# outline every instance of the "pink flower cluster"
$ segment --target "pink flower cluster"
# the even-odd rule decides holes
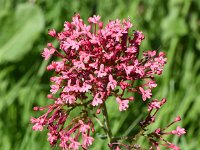
[[[51,93],[55,94],[59,91],[61,96],[55,100],[55,103],[69,105],[76,104],[78,99],[82,99],[86,93],[90,93],[94,97],[91,103],[92,106],[98,106],[105,102],[108,96],[112,95],[116,95],[116,86],[121,87],[123,93],[125,90],[137,92],[139,94],[141,94],[144,101],[152,97],[151,89],[157,86],[152,77],[157,74],[159,75],[162,73],[163,67],[166,62],[163,51],[157,54],[156,50],[152,51],[144,52],[142,58],[138,60],[139,47],[144,37],[141,31],[136,31],[129,36],[129,29],[133,26],[129,20],[123,20],[123,23],[119,20],[111,21],[103,28],[103,24],[100,20],[100,16],[89,17],[88,21],[90,25],[86,25],[78,14],[72,18],[73,22],[65,22],[64,27],[64,31],[57,33],[53,30],[49,31],[49,34],[57,39],[60,44],[60,50],[55,49],[52,44],[48,44],[48,48],[44,48],[42,55],[46,60],[52,55],[62,58],[58,62],[53,61],[47,68],[49,70],[53,70],[56,72],[56,76],[51,78],[51,82],[55,83],[51,87]],[[129,106],[121,108],[121,102],[126,101],[125,103],[128,104],[129,98],[125,99],[121,97],[124,95],[119,93],[116,100],[119,104],[119,111],[126,110]],[[146,83],[137,88],[133,86],[136,80],[145,80]]]
[[[55,48],[51,43],[48,43],[42,54],[45,60],[52,58],[50,57],[56,58],[47,66],[47,70],[51,70],[55,72],[55,76],[51,77],[50,80],[52,83],[50,93],[47,97],[55,102],[47,107],[35,107],[35,110],[42,110],[47,109],[46,113],[38,118],[32,118],[31,121],[34,125],[32,129],[42,131],[45,126],[49,130],[48,139],[51,145],[54,146],[59,142],[59,146],[63,149],[77,149],[81,146],[82,148],[86,149],[91,145],[94,140],[90,135],[90,131],[94,132],[93,122],[90,116],[91,108],[99,110],[106,101],[109,96],[115,96],[119,107],[119,111],[123,111],[129,108],[129,102],[136,100],[133,96],[125,98],[125,92],[133,92],[141,95],[142,100],[145,101],[152,97],[152,89],[158,86],[154,80],[154,75],[161,75],[166,62],[165,53],[156,51],[157,50],[143,52],[141,57],[139,59],[140,46],[144,36],[142,32],[138,31],[131,32],[132,25],[129,19],[122,21],[118,19],[110,22],[104,26],[100,19],[102,17],[94,15],[88,19],[88,26],[80,17],[78,13],[72,18],[72,22],[65,22],[63,31],[57,33],[54,29],[49,31],[49,35],[55,38],[59,43],[59,49]],[[155,108],[159,108],[162,104],[155,101],[150,104],[148,110],[150,111]],[[80,115],[72,119],[70,117],[70,113],[74,110],[76,110],[80,111]],[[137,80],[144,81],[138,86],[134,85]],[[176,134],[181,134],[178,130]],[[69,121],[68,125],[65,124]]]

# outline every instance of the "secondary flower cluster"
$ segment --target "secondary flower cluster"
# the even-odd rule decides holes
[[[45,125],[49,131],[48,135],[48,139],[51,145],[54,146],[59,142],[59,146],[63,149],[77,149],[81,146],[82,148],[86,149],[91,145],[94,140],[90,135],[90,131],[94,132],[93,122],[90,116],[90,110],[95,108],[100,109],[109,96],[115,96],[119,107],[119,111],[126,110],[129,106],[129,102],[135,100],[133,96],[125,98],[124,92],[133,92],[141,95],[143,102],[152,97],[152,89],[158,86],[154,80],[154,75],[160,75],[166,62],[165,54],[163,52],[151,51],[143,52],[141,57],[139,59],[140,45],[144,37],[143,33],[139,31],[135,31],[131,34],[131,30],[132,25],[129,19],[121,21],[118,19],[110,22],[104,26],[100,20],[100,16],[95,15],[87,20],[89,24],[87,26],[77,13],[72,19],[72,22],[65,22],[63,31],[57,33],[54,29],[49,31],[49,35],[55,38],[59,43],[59,49],[57,49],[50,43],[47,44],[47,48],[44,48],[42,55],[46,60],[52,57],[56,58],[47,66],[47,70],[53,70],[56,75],[50,78],[52,84],[48,98],[54,100],[54,103],[45,107],[35,107],[34,110],[42,110],[47,109],[46,113],[38,118],[32,118],[31,121],[34,124],[33,129],[42,131]],[[70,118],[71,111],[77,108],[80,110],[80,116]],[[160,105],[155,102],[149,106],[149,111],[155,107],[160,107]],[[143,81],[139,86],[135,86],[135,81]]]
[[[166,140],[165,140],[163,136],[170,134],[174,135],[178,135],[179,137],[184,134],[186,133],[185,129],[178,126],[176,129],[177,130],[173,130],[170,132],[166,132],[167,129],[172,125],[177,122],[181,121],[181,120],[180,116],[177,116],[174,120],[173,122],[172,122],[164,128],[163,129],[159,128],[158,128],[153,132],[146,135],[147,136],[149,141],[152,146],[151,146],[150,150],[152,150],[155,148],[158,150],[160,150],[160,146],[165,146],[163,147],[169,148],[175,150],[180,150],[180,147],[179,147],[172,143]],[[149,125],[155,122],[156,115],[159,110],[162,106],[162,105],[166,103],[166,99],[162,99],[161,101],[155,100],[151,101],[148,106],[148,112],[149,112],[147,117],[146,118],[142,123],[141,121],[141,127],[144,129]]]

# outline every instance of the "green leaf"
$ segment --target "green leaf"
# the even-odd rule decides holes
[[[13,62],[18,61],[23,58],[23,56],[29,52],[30,52],[32,46],[42,31],[44,27],[44,19],[43,15],[41,11],[37,6],[29,4],[20,4],[16,9],[14,16],[13,23],[12,23],[14,30],[12,35],[5,41],[4,45],[0,46],[0,64],[7,62]],[[6,36],[6,33],[4,32],[5,35],[0,35],[2,36]]]

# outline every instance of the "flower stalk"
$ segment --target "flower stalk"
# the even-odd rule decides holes
[[[108,141],[109,144],[113,142],[112,139],[113,141],[112,136],[112,132],[110,126],[108,115],[107,108],[105,103],[103,103],[103,107],[102,111],[104,119],[104,122],[106,130]]]

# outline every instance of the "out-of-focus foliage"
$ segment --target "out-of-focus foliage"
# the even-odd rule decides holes
[[[42,60],[40,54],[47,42],[51,42],[55,43],[47,34],[48,28],[54,28],[59,31],[62,28],[64,21],[70,19],[75,12],[79,12],[85,20],[90,16],[94,14],[99,14],[105,22],[111,19],[130,17],[136,28],[145,32],[146,38],[142,46],[142,50],[149,49],[161,49],[167,53],[168,63],[166,68],[162,77],[157,78],[159,85],[154,91],[154,98],[161,98],[166,97],[168,101],[164,108],[160,112],[156,122],[152,128],[160,126],[162,127],[173,120],[175,116],[179,114],[184,119],[180,124],[187,129],[187,134],[178,141],[178,137],[171,140],[178,144],[185,150],[191,150],[200,148],[200,108],[199,110],[200,102],[200,30],[200,0],[170,0],[166,1],[158,0],[75,0],[61,0],[57,1],[53,0],[0,0],[0,149],[7,150],[11,149],[34,150],[40,149],[44,150],[50,148],[46,139],[48,137],[43,133],[33,132],[29,123],[30,116],[36,115],[32,110],[33,105],[47,105],[51,101],[44,99],[49,89],[49,77],[51,74],[44,71],[48,62]],[[121,134],[126,135],[130,135],[137,131],[133,129],[143,117],[141,114],[146,110],[141,101],[139,100],[133,103],[128,111],[120,113],[110,100],[108,106],[113,133],[117,136]],[[96,141],[91,149],[107,149],[105,140],[100,139],[102,132],[97,127]]]

